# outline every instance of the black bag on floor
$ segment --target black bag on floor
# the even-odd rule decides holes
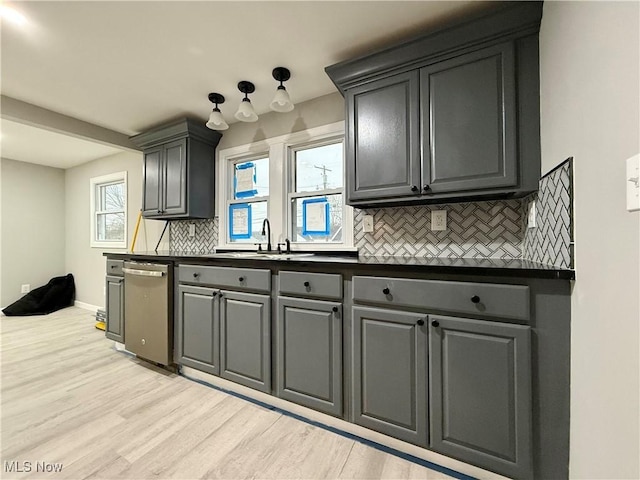
[[[23,316],[48,314],[69,306],[73,305],[75,290],[74,278],[72,274],[67,274],[66,276],[54,277],[44,286],[36,288],[17,301],[2,310],[3,313],[8,316]]]

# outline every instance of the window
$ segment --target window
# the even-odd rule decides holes
[[[343,240],[343,186],[344,182],[343,167],[343,143],[341,138],[326,144],[314,144],[297,149],[291,149],[290,156],[290,163],[291,190],[288,195],[291,206],[290,217],[290,239],[295,242],[303,243],[314,242],[329,242],[342,244]]]
[[[333,124],[220,151],[218,166],[218,177],[221,182],[217,204],[220,229],[218,246],[256,249],[254,244],[261,243],[265,249],[267,240],[261,233],[264,219],[269,218],[272,235],[271,240],[273,249],[286,238],[291,239],[292,249],[307,249],[313,244],[313,249],[324,250],[353,248],[353,210],[344,204],[344,121]]]
[[[91,246],[101,248],[127,248],[127,193],[126,172],[120,172],[90,179],[91,219]]]

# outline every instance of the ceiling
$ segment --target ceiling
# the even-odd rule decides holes
[[[257,1],[116,1],[110,2],[4,1],[28,18],[22,27],[3,21],[1,32],[1,90],[4,95],[128,135],[136,134],[168,120],[187,115],[205,120],[213,107],[207,98],[209,92],[219,92],[228,99],[220,108],[230,125],[242,95],[237,89],[238,80],[250,80],[257,86],[250,98],[258,114],[265,113],[278,85],[270,74],[275,66],[287,66],[293,75],[286,85],[294,104],[337,91],[323,70],[326,66],[364,54],[488,7],[491,3],[478,1]],[[20,155],[30,158],[27,145]]]

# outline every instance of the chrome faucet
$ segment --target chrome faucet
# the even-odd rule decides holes
[[[272,248],[271,241],[271,234],[270,223],[268,219],[269,218],[265,218],[262,225],[262,230],[261,234],[264,235],[266,234],[268,243],[267,244],[267,252],[270,252]],[[266,232],[265,229],[265,225],[266,227]]]

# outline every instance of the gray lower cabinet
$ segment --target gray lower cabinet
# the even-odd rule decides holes
[[[375,308],[353,307],[353,404],[355,423],[421,446],[427,446],[428,427],[427,412],[427,333],[426,316],[408,312]]]
[[[342,308],[340,303],[314,300],[289,298],[280,296],[278,300],[277,335],[277,360],[278,364],[277,375],[277,396],[336,416],[342,415]]]
[[[219,351],[220,319],[217,313],[218,307],[216,298],[218,291],[212,288],[183,285],[178,285],[178,291],[177,352],[177,362],[218,376],[220,372],[220,355]]]
[[[106,337],[117,342],[124,343],[125,339],[124,334],[124,277],[120,276],[106,275],[106,311],[107,317],[105,333]]]
[[[222,290],[218,295],[220,306],[220,375],[224,378],[267,393],[271,393],[271,348],[270,297],[265,295]]]
[[[514,478],[532,478],[531,360],[530,327],[467,319],[429,315],[430,446],[433,450]]]

